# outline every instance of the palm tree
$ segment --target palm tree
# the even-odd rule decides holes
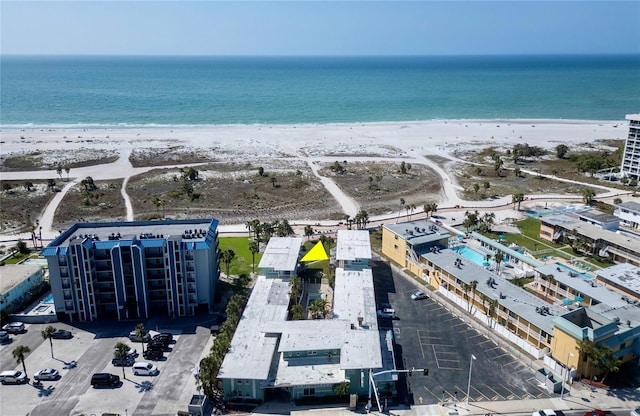
[[[69,166],[65,166],[65,168],[64,169],[67,175],[67,181],[69,181],[70,166],[69,168]]]
[[[462,288],[465,294],[465,298],[470,308],[469,294],[469,292],[471,289],[471,285],[467,284],[468,283],[463,283]]]
[[[499,271],[500,265],[500,264],[504,258],[504,254],[502,252],[498,252],[494,255],[494,259],[496,263],[496,271]]]
[[[226,273],[227,279],[230,275],[230,264],[234,257],[235,257],[235,253],[232,249],[228,249],[223,251],[221,257],[222,262],[225,264],[226,269]]]
[[[60,177],[62,181],[62,172],[63,170],[61,165],[58,165],[56,168],[56,172]]]
[[[304,229],[304,234],[307,238],[309,242],[310,237],[314,234],[314,232],[313,227],[310,225],[306,225]]]
[[[122,360],[126,359],[128,352],[129,348],[126,344],[122,342],[119,342],[115,345],[114,356],[117,359]],[[122,366],[123,378],[126,379],[125,367],[124,365]]]
[[[298,304],[296,304],[291,307],[292,319],[293,320],[303,320],[302,309],[302,305]]]
[[[252,272],[256,273],[255,272],[255,256],[259,251],[259,246],[257,242],[255,240],[251,240],[249,243],[249,251],[251,252],[252,256]]]
[[[472,291],[472,300],[470,304],[469,313],[471,313],[475,302],[475,292],[478,284],[478,280],[474,280],[470,282],[470,287]]]
[[[51,353],[51,357],[54,358],[53,346],[52,339],[52,335],[55,330],[54,326],[49,325],[42,331],[41,332],[43,339],[48,340],[49,340],[50,344]]]
[[[333,391],[337,396],[341,397],[345,395],[349,392],[350,386],[350,382],[348,381],[344,381],[340,383],[338,383],[333,385]]]
[[[31,352],[30,348],[28,346],[20,345],[19,344],[12,352],[12,356],[16,359],[19,364],[21,363],[23,367],[23,371],[26,377],[27,373],[26,366],[24,360],[25,362],[25,354],[27,354]]]
[[[586,205],[591,205],[593,202],[596,194],[594,190],[590,188],[585,188],[582,193],[583,201]]]
[[[405,200],[404,198],[400,198],[400,203],[401,207],[398,216],[398,220],[397,218],[396,223],[398,222],[402,211],[403,208],[404,210],[405,204]]]
[[[426,203],[425,205],[424,203],[423,210],[426,215],[427,213],[427,217],[430,217],[431,215],[432,209],[432,205],[434,205],[430,203]]]
[[[309,309],[313,318],[315,319],[319,317],[322,318],[326,317],[328,302],[324,299],[316,299],[310,304]]]
[[[142,347],[143,357],[145,352],[144,347],[144,338],[146,337],[147,333],[143,323],[138,323],[135,328],[135,332],[136,338],[140,339],[141,345]]]
[[[290,292],[290,298],[296,300],[297,302],[297,298],[301,295],[302,291],[302,283],[301,278],[297,275],[295,275],[290,278],[289,283],[291,287]]]
[[[410,209],[409,220],[411,220],[412,215],[416,208],[416,205],[412,203],[407,207]]]
[[[495,311],[499,304],[498,300],[496,299],[491,299],[489,302],[488,319],[488,323],[491,327],[491,322],[492,322]]]
[[[520,205],[523,200],[524,202],[524,195],[522,192],[518,191],[519,192],[514,192],[512,195],[512,202],[514,205],[514,207],[516,203],[518,204],[517,209],[520,210]]]
[[[474,183],[473,185],[473,189],[476,195],[477,195],[478,192],[480,188],[480,185],[478,183]]]

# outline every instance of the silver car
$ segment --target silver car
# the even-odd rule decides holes
[[[39,381],[42,380],[57,380],[59,376],[59,372],[55,369],[49,368],[45,368],[38,371],[38,372],[34,374],[34,379]]]

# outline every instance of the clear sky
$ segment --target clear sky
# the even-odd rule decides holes
[[[640,53],[640,1],[493,1],[409,1],[346,1],[338,2],[290,1],[227,1],[56,1],[0,0],[0,54],[192,55],[421,55],[611,53]]]

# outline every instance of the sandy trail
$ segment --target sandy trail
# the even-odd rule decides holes
[[[491,146],[500,149],[508,149],[518,142],[550,149],[561,143],[573,147],[608,139],[625,139],[627,131],[625,122],[566,120],[453,120],[445,121],[311,125],[255,125],[203,126],[174,129],[166,128],[95,130],[0,130],[0,156],[36,151],[67,149],[71,152],[75,149],[116,150],[120,157],[112,163],[72,169],[70,173],[73,180],[68,182],[45,209],[40,220],[44,239],[51,239],[59,233],[51,228],[55,211],[66,193],[83,178],[90,176],[95,180],[124,179],[121,191],[126,207],[128,220],[134,219],[134,211],[126,191],[126,183],[130,177],[158,168],[153,166],[134,168],[129,161],[129,155],[136,150],[156,149],[166,151],[176,148],[201,152],[228,161],[286,158],[300,160],[307,164],[347,215],[354,216],[361,208],[355,200],[341,190],[333,180],[319,174],[320,164],[341,160],[367,162],[409,163],[426,165],[438,175],[443,189],[439,208],[448,209],[457,206],[486,209],[503,208],[511,203],[511,195],[490,201],[465,201],[457,194],[461,189],[447,169],[430,160],[428,156],[439,156],[455,161],[462,161],[453,156],[453,152],[478,150]],[[24,172],[1,172],[2,180],[58,179],[55,169]],[[619,190],[604,186],[593,186],[604,191],[598,194],[599,198],[625,194]],[[528,195],[530,200],[552,200],[568,197],[560,195]],[[398,216],[394,213],[371,218],[372,221],[383,221]],[[192,163],[167,166],[162,168],[177,168],[201,165]],[[9,235],[0,238],[14,240],[21,236]],[[224,228],[244,230],[244,225]]]

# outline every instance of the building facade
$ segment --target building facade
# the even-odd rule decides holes
[[[193,315],[199,310],[210,312],[213,308],[216,283],[219,276],[218,221],[211,219],[175,220],[96,223],[79,223],[74,225],[49,244],[42,252],[48,263],[52,291],[57,314],[72,320],[93,321],[106,317],[121,319],[145,319],[155,315],[174,317]]]
[[[621,176],[631,179],[639,180],[640,176],[640,114],[631,114],[626,116],[626,119],[629,120],[629,133],[625,145],[621,167]]]
[[[0,311],[13,312],[16,306],[31,298],[33,294],[41,290],[44,283],[44,269],[40,266],[34,265],[8,264],[0,267]]]

